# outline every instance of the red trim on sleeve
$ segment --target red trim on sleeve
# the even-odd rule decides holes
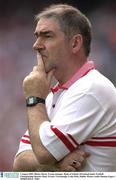
[[[75,149],[75,147],[73,145],[62,132],[55,127],[51,126],[51,130],[55,133],[58,138],[63,142],[70,152],[74,151]]]
[[[112,147],[116,147],[116,137],[114,136],[112,137],[94,137],[91,139],[81,144],[82,145],[87,144],[85,145],[95,146],[99,146]]]
[[[22,142],[26,144],[31,144],[30,141],[30,136],[25,134],[24,134],[21,139],[21,143]]]
[[[87,141],[83,144],[94,146],[99,146],[112,147],[116,147],[116,142],[115,142],[111,141],[113,142],[109,141],[104,141],[100,142],[96,141]]]
[[[116,139],[116,137],[114,136],[112,137],[94,137],[91,139],[101,140],[105,139],[103,140],[112,139]]]
[[[93,146],[99,146],[104,147],[102,146],[107,147],[116,147],[116,141],[114,141],[116,138],[116,137],[93,137],[92,139],[85,142],[80,145],[85,145],[83,144]],[[67,137],[59,130],[55,127],[51,126],[52,131],[56,134],[58,138],[62,141],[69,150],[71,152],[76,149],[79,145],[76,141],[72,136],[73,135],[71,135],[67,133]],[[72,144],[71,142],[72,140]]]
[[[28,135],[23,135],[23,137],[30,138],[30,136]]]
[[[80,146],[79,145],[76,141],[72,136],[73,135],[71,135],[67,133],[68,136],[73,142],[76,146]]]
[[[29,140],[21,139],[21,143],[22,142],[26,144],[31,144]]]

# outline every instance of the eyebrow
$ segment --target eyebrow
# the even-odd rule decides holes
[[[50,34],[54,34],[53,33],[52,31],[40,31],[39,33],[35,31],[34,34],[36,37],[43,36]]]

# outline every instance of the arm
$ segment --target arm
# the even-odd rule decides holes
[[[33,152],[28,131],[28,129],[23,136],[21,138],[18,151],[14,159],[13,167],[13,171],[77,171],[81,168],[82,168],[86,161],[88,154],[81,150],[77,149],[65,157],[62,161],[58,162],[52,166],[43,165],[38,162]],[[73,162],[75,159],[77,163],[75,164],[73,164]]]
[[[48,115],[47,117],[46,109],[44,104],[38,104],[35,106],[30,108],[29,106],[28,109],[28,126],[30,138],[31,143],[33,151],[38,161],[43,164],[55,164],[57,161],[49,152],[43,145],[41,142],[39,135],[38,129],[40,128],[41,123],[45,121],[46,120],[48,120]]]
[[[15,157],[13,165],[13,171],[31,171],[29,172],[34,171],[52,171],[53,169],[53,167],[49,165],[41,165],[37,160],[32,150],[27,150],[25,151],[24,151]]]
[[[43,165],[39,164],[39,163],[36,158],[32,150],[27,150],[25,151],[24,151],[15,157],[13,165],[13,171],[45,171],[77,171],[82,168],[85,163],[86,159],[86,158],[88,155],[84,152],[80,150],[76,150],[70,154],[65,157],[62,161],[55,163],[57,164],[53,166],[47,165]],[[73,161],[74,159],[76,163],[73,163]]]
[[[33,152],[31,151],[33,150],[28,150],[24,151],[16,156],[13,163],[13,171],[31,171],[29,172],[33,171],[37,171],[37,169],[39,165]]]
[[[41,103],[40,103],[35,106],[31,107],[27,107],[28,122],[28,126],[30,138],[31,143],[33,151],[38,161],[42,164],[54,164],[57,162],[56,160],[48,151],[42,144],[39,136],[38,129],[39,129],[41,124],[45,121],[49,121],[48,115],[47,114],[45,105]],[[43,61],[42,61],[41,57],[39,57],[38,66],[36,66],[33,70],[25,79],[23,83],[24,94],[26,98],[30,96],[34,96],[44,98],[44,99],[47,97],[49,90],[53,74],[53,70],[46,74],[44,67]]]

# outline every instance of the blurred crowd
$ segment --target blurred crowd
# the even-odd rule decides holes
[[[100,8],[97,9],[90,13],[90,17],[93,27],[93,40],[92,47],[91,56],[94,60],[98,69],[106,76],[116,85],[116,3],[114,4],[109,6],[105,6],[105,5]]]
[[[0,171],[11,171],[12,169],[13,158],[18,148],[19,141],[21,136],[26,129],[26,114],[25,101],[23,96],[22,87],[22,82],[25,76],[30,72],[32,68],[36,63],[36,55],[32,48],[34,40],[33,32],[34,30],[34,14],[27,9],[21,9],[11,17],[0,17],[0,79],[0,125],[1,129],[0,134],[1,143],[0,148]],[[116,63],[116,6],[114,4],[110,6],[104,5],[97,8],[87,14],[91,21],[93,26],[93,33],[92,50],[90,55],[90,59],[94,60],[96,64],[96,67],[116,85],[116,69],[115,71]]]

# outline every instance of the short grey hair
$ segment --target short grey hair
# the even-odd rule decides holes
[[[56,18],[54,19],[58,20],[61,30],[62,30],[67,38],[71,38],[75,35],[79,33],[82,35],[83,39],[83,45],[85,52],[86,56],[88,56],[90,52],[91,41],[92,35],[91,28],[91,24],[88,18],[78,9],[70,5],[64,4],[58,4],[54,5],[51,5],[43,10],[43,11],[36,15],[36,20],[38,21],[42,18]]]

